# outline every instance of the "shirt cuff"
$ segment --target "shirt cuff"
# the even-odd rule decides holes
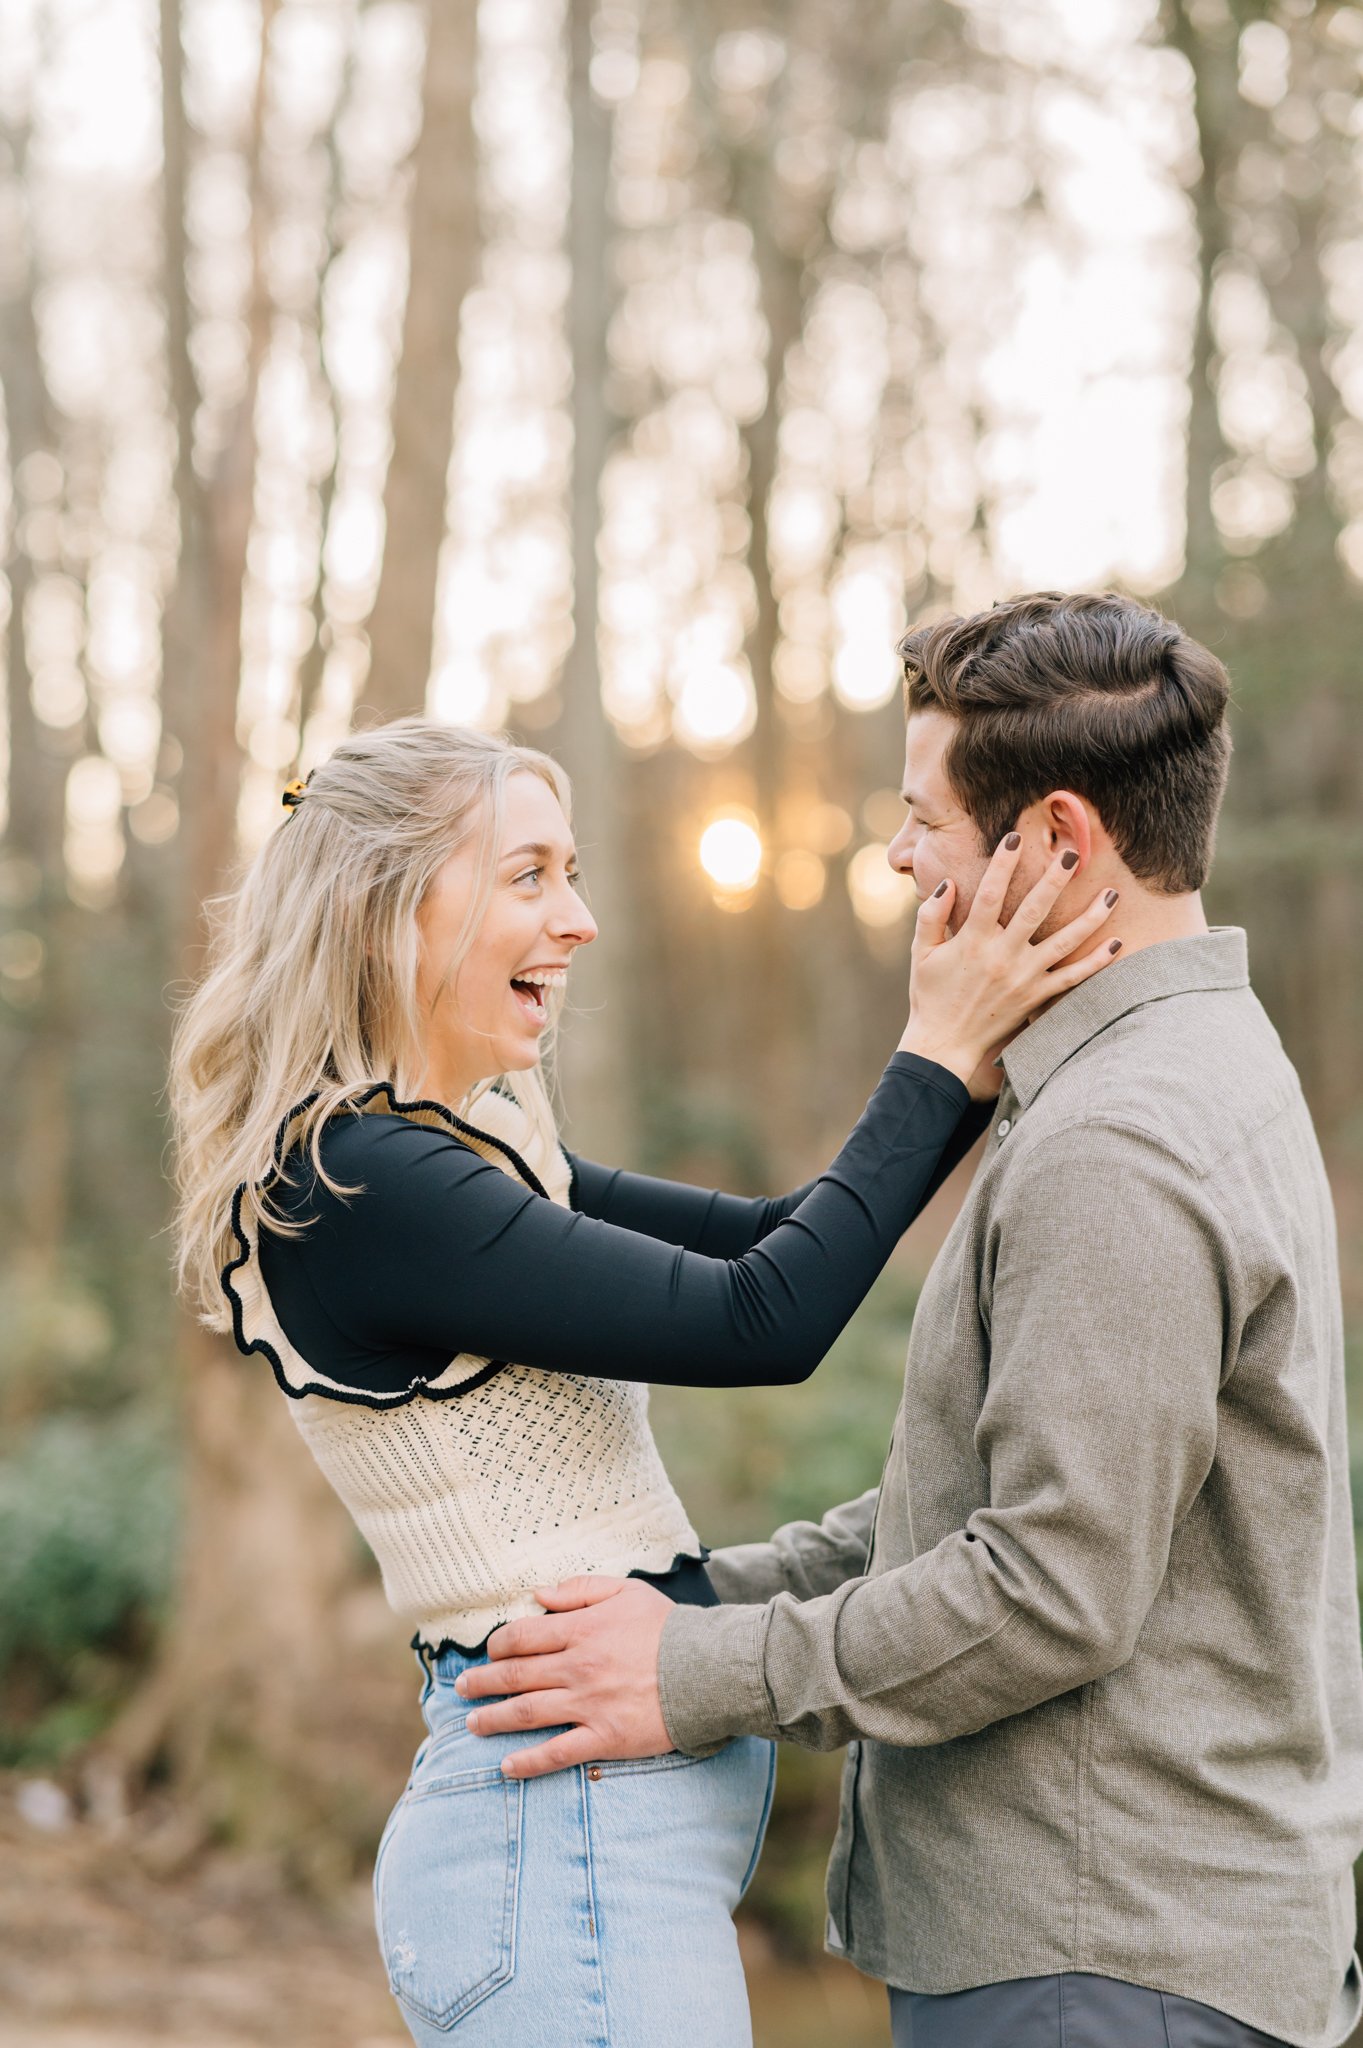
[[[709,1754],[733,1737],[750,1734],[774,1738],[778,1732],[763,1674],[762,1655],[767,1610],[761,1606],[702,1608],[676,1606],[665,1624],[660,1644],[658,1668],[660,1703],[668,1734],[677,1749],[690,1754]]]

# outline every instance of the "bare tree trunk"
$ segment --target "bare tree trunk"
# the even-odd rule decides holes
[[[1186,533],[1185,589],[1201,611],[1211,612],[1213,587],[1226,557],[1210,506],[1213,476],[1228,453],[1221,431],[1215,384],[1215,347],[1210,306],[1217,267],[1229,249],[1230,233],[1220,189],[1235,156],[1245,109],[1238,90],[1238,39],[1229,21],[1224,32],[1211,36],[1194,25],[1188,0],[1167,0],[1167,31],[1170,44],[1184,56],[1192,73],[1194,114],[1200,163],[1191,191],[1198,246],[1198,297],[1190,372],[1185,495]]]
[[[370,623],[371,661],[362,705],[385,718],[423,710],[430,676],[438,562],[445,529],[447,478],[453,443],[455,398],[459,371],[459,326],[462,303],[476,273],[479,239],[473,102],[476,68],[477,0],[429,0],[421,134],[415,153],[408,289],[392,419],[393,447],[384,500],[386,531],[379,588]]]
[[[181,1323],[179,1367],[185,1392],[185,1529],[177,1600],[149,1679],[90,1760],[87,1779],[95,1809],[116,1814],[129,1787],[161,1756],[182,1799],[183,1844],[195,1846],[226,1783],[212,1768],[224,1749],[250,1755],[281,1791],[307,1778],[307,1738],[317,1715],[316,1679],[339,1593],[352,1568],[353,1545],[345,1517],[303,1448],[269,1372],[185,1315]],[[255,404],[270,328],[263,262],[266,229],[260,173],[269,31],[278,0],[265,0],[249,172],[253,237],[248,377],[217,472],[205,489],[189,459],[198,391],[189,354],[189,321],[184,295],[184,206],[187,168],[179,0],[161,0],[165,157],[165,241],[170,381],[180,442],[176,476],[181,523],[180,572],[164,618],[165,717],[181,749],[182,852],[172,847],[173,878],[166,891],[166,953],[195,973],[203,942],[201,906],[228,878],[233,859],[241,757],[236,735],[242,593],[255,473]]]
[[[601,478],[614,426],[606,403],[607,337],[612,301],[608,200],[611,152],[611,119],[590,88],[592,0],[570,0],[569,19],[573,156],[569,230],[571,271],[569,314],[573,377],[573,453],[571,503],[574,586],[574,636],[562,677],[563,708],[555,737],[556,750],[574,783],[574,828],[600,937],[577,957],[570,980],[572,1013],[564,1031],[560,1062],[574,1142],[611,1160],[631,1157],[636,1137],[629,1039],[628,967],[632,950],[630,923],[633,892],[624,870],[625,827],[620,753],[601,699],[597,644]]]
[[[765,406],[743,435],[748,461],[749,568],[757,606],[746,646],[756,699],[757,723],[743,752],[751,762],[763,838],[770,866],[779,845],[781,799],[791,752],[778,707],[773,671],[780,630],[769,545],[769,509],[777,471],[782,392],[788,353],[800,336],[803,320],[803,257],[783,244],[775,214],[780,204],[769,163],[744,151],[736,158],[734,199],[739,215],[750,223],[767,336]],[[746,1019],[745,1037],[754,1048],[764,1044],[761,1107],[769,1174],[782,1179],[797,1113],[807,1012],[795,996],[799,970],[789,918],[768,874],[751,911],[755,958],[736,980]],[[783,1020],[774,1036],[766,1025],[773,1012]]]
[[[1185,623],[1208,638],[1228,662],[1237,688],[1237,755],[1228,798],[1225,849],[1212,879],[1213,902],[1251,927],[1255,980],[1287,1043],[1324,1130],[1338,1130],[1357,1097],[1362,1070],[1356,1025],[1360,988],[1357,948],[1341,942],[1359,918],[1360,876],[1354,829],[1363,781],[1363,760],[1349,738],[1349,705],[1363,607],[1336,554],[1341,521],[1328,484],[1327,461],[1341,405],[1328,365],[1333,337],[1321,255],[1338,228],[1331,214],[1336,179],[1346,185],[1348,143],[1324,134],[1307,159],[1238,90],[1238,29],[1275,11],[1252,0],[1238,0],[1224,25],[1208,25],[1186,0],[1167,0],[1165,29],[1191,67],[1201,169],[1193,188],[1200,254],[1188,459],[1188,533],[1186,571],[1173,600]],[[1218,421],[1210,299],[1219,260],[1238,246],[1245,261],[1254,261],[1236,224],[1248,205],[1235,191],[1241,156],[1250,143],[1287,159],[1279,195],[1254,202],[1282,258],[1256,265],[1278,326],[1293,342],[1311,407],[1315,464],[1296,484],[1294,517],[1238,574],[1261,585],[1252,620],[1229,619],[1221,603],[1221,578],[1233,569],[1210,509],[1213,473],[1228,456]],[[1305,105],[1347,82],[1323,73],[1348,61],[1322,36],[1319,16],[1291,20],[1293,82]]]
[[[26,611],[36,575],[23,540],[23,469],[28,458],[53,450],[56,430],[33,311],[38,279],[26,221],[19,276],[11,296],[0,301],[0,380],[4,388],[10,469],[18,502],[12,524],[14,538],[5,567],[10,594],[6,704],[9,742],[7,847],[29,865],[33,876],[31,920],[45,950],[36,999],[15,1023],[16,1056],[7,1066],[4,1091],[8,1142],[4,1180],[5,1238],[21,1285],[38,1297],[57,1285],[69,1203],[71,1082],[74,1024],[69,976],[75,932],[84,917],[67,897],[63,852],[65,781],[71,753],[81,745],[81,734],[56,734],[41,727],[32,702]],[[21,188],[29,138],[26,130],[8,134],[16,180]],[[28,1399],[21,1382],[10,1389],[15,1404]]]

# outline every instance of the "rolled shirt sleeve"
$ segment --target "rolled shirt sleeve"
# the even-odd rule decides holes
[[[1083,1125],[1054,1131],[1013,1163],[991,1213],[979,1296],[990,1361],[974,1444],[988,1478],[988,1500],[963,1527],[905,1566],[820,1589],[820,1572],[837,1548],[789,1530],[738,1555],[720,1590],[728,1601],[748,1585],[765,1603],[676,1612],[666,1623],[659,1659],[663,1710],[674,1744],[691,1752],[748,1731],[827,1749],[862,1736],[901,1746],[930,1745],[972,1732],[1114,1670],[1128,1658],[1167,1569],[1172,1532],[1202,1486],[1215,1452],[1218,1387],[1233,1367],[1240,1306],[1235,1245],[1201,1178],[1160,1144],[1137,1129]]]

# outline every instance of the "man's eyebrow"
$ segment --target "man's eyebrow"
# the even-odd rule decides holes
[[[925,810],[931,811],[932,807],[925,799],[910,789],[905,788],[900,791],[903,802],[921,813]]]

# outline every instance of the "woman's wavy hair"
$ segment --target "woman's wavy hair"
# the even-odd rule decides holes
[[[297,1135],[327,1187],[345,1193],[322,1172],[318,1140],[325,1119],[376,1083],[389,1082],[400,1101],[416,1094],[423,1068],[416,984],[421,953],[416,914],[438,871],[458,848],[475,842],[475,883],[445,979],[454,977],[480,926],[491,898],[507,780],[518,771],[537,774],[569,810],[568,781],[550,756],[479,731],[408,717],[350,737],[310,776],[305,792],[250,863],[236,887],[207,906],[211,940],[205,974],[183,1004],[175,1029],[169,1081],[175,1152],[177,1273],[181,1287],[206,1323],[228,1327],[219,1274],[236,1251],[232,1205],[243,1186],[243,1220],[290,1235],[298,1229],[273,1212],[258,1185],[274,1167],[277,1136],[292,1109],[313,1097]],[[515,1094],[538,1137],[553,1139],[554,1121],[542,1065],[495,1080]]]

